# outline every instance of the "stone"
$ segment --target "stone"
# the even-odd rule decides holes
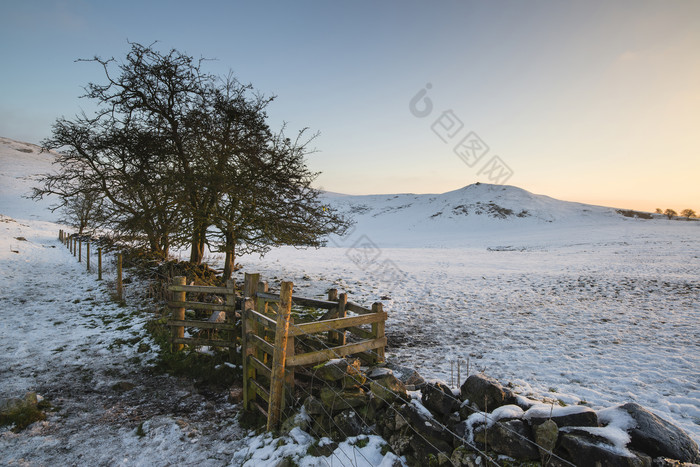
[[[335,359],[313,368],[314,376],[328,382],[335,382],[343,379],[346,375],[349,364],[347,360],[343,359]],[[359,361],[357,367],[359,368]]]
[[[599,421],[596,412],[588,407],[582,406],[556,407],[552,410],[547,407],[536,406],[525,412],[524,419],[528,420],[533,426],[539,425],[550,419],[556,423],[559,428],[566,427],[599,427]]]
[[[461,392],[460,397],[462,401],[468,400],[473,404],[481,411],[491,411],[505,404],[505,393],[499,382],[492,378],[482,374],[476,374],[468,377],[461,387]]]
[[[321,390],[320,395],[323,406],[330,412],[335,412],[351,408],[363,406],[368,402],[368,398],[364,390],[360,388],[341,390],[325,386]]]
[[[558,425],[552,420],[547,420],[539,425],[533,426],[533,432],[535,441],[539,447],[540,456],[544,460],[549,458],[550,454],[554,451],[558,437]]]
[[[348,437],[357,436],[361,434],[363,429],[363,422],[354,410],[345,410],[333,417],[334,424],[334,428],[332,431],[332,439],[339,442],[344,440]]]
[[[307,413],[310,415],[318,415],[323,414],[326,412],[321,401],[317,398],[312,395],[307,397],[303,404]]]
[[[617,449],[611,445],[603,438],[581,432],[561,434],[559,442],[559,448],[556,454],[569,460],[579,467],[596,467],[600,466],[621,467],[652,467],[652,459],[645,454],[631,452],[631,456],[624,455]]]
[[[412,451],[417,459],[427,459],[429,455],[437,456],[439,452],[451,452],[452,435],[444,429],[436,420],[429,418],[415,406],[411,404],[407,404],[397,408],[398,413],[397,416],[400,417],[410,426],[403,429],[402,432],[410,436],[411,440],[410,446]]]
[[[454,467],[477,467],[481,466],[482,462],[476,460],[480,458],[477,453],[470,450],[465,446],[459,446],[454,450],[450,459],[451,463]]]
[[[379,379],[385,376],[389,375],[393,375],[393,371],[391,369],[384,367],[375,367],[367,374],[368,378],[373,380],[375,379]]]
[[[347,389],[352,388],[356,388],[361,386],[365,384],[367,378],[364,373],[361,372],[359,365],[359,360],[356,360],[353,365],[348,365],[346,373],[342,379],[342,387]]]
[[[630,446],[653,457],[665,457],[688,463],[700,463],[700,451],[697,444],[681,429],[669,422],[659,417],[638,404],[634,403],[628,403],[621,406],[636,422],[636,426],[630,431],[631,441]]]
[[[318,457],[328,457],[332,455],[335,450],[339,445],[335,442],[328,442],[321,445],[315,443],[307,449],[307,454],[311,456]]]
[[[453,394],[451,389],[443,383],[439,382],[432,382],[430,383],[426,383],[421,390],[422,394],[421,401],[426,408],[435,414],[442,416],[446,416],[459,409],[459,401]]]
[[[390,375],[386,375],[370,382],[370,391],[376,398],[384,404],[390,404],[398,400],[408,401],[408,396],[404,384],[392,374]]]
[[[8,398],[4,399],[0,399],[0,413],[4,413],[9,412],[14,409],[23,405],[26,402],[22,399],[16,398]]]
[[[529,426],[521,420],[513,420],[505,422],[497,422],[486,430],[482,430],[475,433],[474,438],[478,443],[487,446],[488,450],[511,457],[518,460],[528,461],[540,459],[539,451],[534,442],[532,432]]]
[[[677,460],[660,457],[653,459],[652,463],[653,467],[697,467],[699,464],[689,463],[685,463]]]
[[[450,458],[447,453],[441,452],[437,454],[437,463],[439,467],[446,466],[451,466],[451,462]]]
[[[402,381],[408,387],[412,387],[414,391],[421,389],[426,383],[425,379],[417,372],[415,370]]]

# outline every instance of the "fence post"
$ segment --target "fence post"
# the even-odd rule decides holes
[[[256,375],[255,368],[248,364],[248,358],[253,352],[253,348],[248,346],[248,333],[254,331],[252,324],[248,319],[246,310],[254,308],[254,302],[255,288],[260,278],[260,274],[253,274],[245,273],[244,282],[243,299],[241,311],[241,321],[242,325],[241,334],[242,361],[243,371],[243,396],[244,410],[250,410],[251,394],[249,390],[250,384],[250,379],[254,379]]]
[[[337,318],[346,318],[347,295],[346,293],[341,293],[338,298]],[[345,330],[335,332],[334,341],[339,345],[346,345],[346,335]]]
[[[285,368],[285,380],[282,407],[283,411],[287,406],[287,401],[293,403],[295,380],[295,375],[294,366],[289,368]],[[294,336],[288,336],[285,352],[287,360],[295,355],[295,340]],[[294,317],[290,315],[289,320],[289,325],[291,328],[294,324]]]
[[[333,288],[328,290],[328,301],[337,301],[338,299],[338,293],[337,289]]]
[[[71,237],[71,252],[75,258],[76,255],[76,244],[75,237]]]
[[[375,339],[381,338],[385,336],[385,321],[384,320],[372,324],[372,332]],[[376,349],[376,353],[375,362],[377,363],[385,361],[385,347],[381,347]],[[379,302],[373,303],[371,308],[373,313],[379,313],[383,312],[383,304]]]
[[[81,262],[82,260],[82,240],[80,237],[78,240],[78,262]]]
[[[102,280],[102,247],[98,248],[98,280]]]
[[[235,304],[236,300],[235,293],[235,282],[232,278],[226,281],[226,287],[228,291],[225,297],[225,304],[227,307],[225,314],[225,322],[235,324]],[[237,341],[237,333],[235,329],[230,331],[230,339],[232,342],[233,346],[229,348],[229,357],[232,362],[236,362],[235,358],[237,354],[235,350],[235,345]]]
[[[172,308],[171,315],[173,320],[185,320],[185,309],[181,304]],[[172,330],[172,338],[184,338],[184,326],[174,326]],[[186,302],[186,292],[182,291],[173,292],[173,301],[178,302]],[[186,276],[177,276],[173,278],[173,285],[182,286],[186,285]],[[183,344],[176,343],[171,344],[171,350],[178,351],[184,347]]]
[[[90,272],[90,242],[88,241],[86,245],[86,263],[87,271]]]
[[[336,288],[332,288],[328,290],[328,301],[338,301],[338,292]],[[330,331],[326,333],[328,342],[332,342],[334,337],[334,331]],[[322,319],[329,319],[334,317],[334,313],[330,309],[329,312],[324,315]]]
[[[122,255],[120,252],[117,256],[117,282],[116,286],[117,290],[117,295],[119,300],[122,300],[123,296],[122,270]]]
[[[271,431],[276,428],[280,420],[283,394],[287,345],[289,326],[289,320],[291,312],[293,283],[284,281],[281,284],[279,310],[277,317],[271,379],[270,398],[268,410],[267,431]]]

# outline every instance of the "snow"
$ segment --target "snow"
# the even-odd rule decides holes
[[[24,397],[25,392],[35,391],[55,407],[55,412],[47,412],[47,419],[33,424],[19,433],[12,432],[10,427],[0,427],[0,465],[101,465],[134,466],[169,465],[236,466],[256,446],[264,448],[249,460],[247,465],[271,465],[258,457],[267,452],[270,459],[282,459],[288,454],[300,455],[299,465],[392,465],[397,458],[391,452],[383,456],[381,438],[353,439],[343,442],[328,458],[317,458],[305,455],[313,439],[297,429],[284,439],[287,444],[277,448],[279,440],[268,437],[250,437],[239,425],[236,417],[240,407],[223,398],[199,393],[190,381],[152,373],[148,368],[154,357],[155,344],[147,336],[143,326],[151,316],[129,302],[127,285],[127,306],[120,306],[109,298],[114,286],[113,264],[105,257],[105,281],[99,282],[57,239],[58,231],[65,226],[54,223],[58,215],[46,210],[52,201],[34,202],[26,198],[38,176],[51,170],[52,155],[40,152],[38,147],[0,137],[0,398]],[[137,338],[151,349],[142,351],[130,343]]]
[[[276,438],[269,434],[264,434],[250,437],[247,442],[247,448],[238,451],[234,457],[231,465],[239,465],[243,467],[253,467],[261,465],[276,465],[286,457],[302,467],[307,467],[341,465],[349,465],[361,467],[390,467],[404,461],[391,453],[381,455],[381,450],[386,444],[381,437],[363,435],[355,437],[350,437],[338,444],[337,448],[328,456],[307,456],[307,450],[313,445],[313,440],[309,435],[298,428],[293,428],[288,435]],[[321,446],[331,443],[330,439],[324,438],[317,443]]]
[[[364,197],[327,194],[327,202],[358,213],[354,230],[319,250],[276,249],[264,257],[240,257],[244,272],[260,272],[273,288],[282,280],[293,280],[298,294],[321,298],[331,286],[347,292],[351,301],[364,305],[381,300],[387,313],[388,357],[396,364],[417,369],[425,378],[448,381],[459,360],[462,378],[482,370],[510,387],[523,400],[537,400],[559,411],[559,402],[593,408],[607,425],[599,429],[614,446],[624,450],[628,420],[612,407],[634,400],[687,431],[700,443],[700,286],[697,273],[700,269],[699,222],[623,218],[614,209],[559,201],[513,187],[473,186],[440,195],[379,195]],[[390,465],[396,458],[381,455],[381,439],[372,436],[345,441],[325,460],[305,456],[310,440],[300,432],[289,433],[282,442],[268,435],[250,436],[238,426],[236,405],[200,394],[186,381],[145,372],[154,350],[143,352],[125,342],[137,337],[148,343],[143,326],[149,317],[132,304],[120,307],[109,300],[111,275],[101,283],[57,241],[58,215],[47,210],[51,200],[36,203],[25,198],[38,174],[50,171],[52,156],[26,144],[0,137],[0,397],[22,397],[26,391],[37,391],[58,409],[20,434],[0,428],[0,464],[227,465],[265,465],[290,455],[301,465],[378,465]],[[121,381],[133,382],[136,388],[119,395],[112,387]],[[504,218],[489,216],[490,204],[515,213]]]
[[[615,209],[558,201],[513,187],[473,186],[440,195],[327,196],[328,202],[356,215],[356,224],[346,237],[332,239],[328,247],[316,250],[276,249],[261,259],[255,255],[239,258],[245,272],[259,272],[274,285],[281,279],[294,281],[298,294],[321,298],[331,286],[347,293],[349,300],[365,306],[380,300],[389,315],[386,330],[389,342],[388,355],[397,365],[414,368],[426,378],[452,381],[460,361],[462,380],[470,373],[483,371],[525,398],[571,405],[584,404],[596,410],[633,401],[647,407],[688,432],[696,441],[700,441],[700,286],[700,222],[669,220],[660,215],[648,220],[622,217]],[[476,203],[492,204],[530,216],[500,218],[475,212]],[[458,206],[468,206],[469,215],[459,214]]]
[[[539,404],[525,411],[523,418],[530,421],[533,418],[537,419],[553,417],[559,417],[589,412],[594,412],[591,408],[583,406],[557,406],[545,404]]]

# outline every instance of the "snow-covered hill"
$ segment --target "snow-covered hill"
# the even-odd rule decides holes
[[[331,193],[324,193],[325,202],[356,221],[349,234],[361,232],[369,237],[377,246],[386,247],[506,247],[513,245],[528,248],[574,239],[579,235],[598,235],[604,227],[617,226],[627,226],[629,222],[637,220],[624,217],[618,209],[558,200],[544,195],[537,195],[517,187],[475,183],[457,190],[439,194],[410,194],[354,196]],[[645,222],[657,222],[663,220],[661,216],[652,215],[653,220]],[[331,244],[340,244],[343,240],[333,236]]]
[[[0,214],[14,218],[27,219],[35,219],[47,221],[55,221],[59,217],[58,213],[52,213],[48,208],[54,201],[47,199],[36,202],[27,198],[32,192],[32,188],[37,185],[42,174],[50,173],[53,169],[52,165],[56,155],[50,152],[42,151],[41,147],[28,143],[20,142],[0,136]]]

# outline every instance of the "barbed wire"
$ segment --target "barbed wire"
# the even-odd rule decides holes
[[[465,446],[482,456],[495,465],[500,466],[495,460],[464,437],[456,433],[431,415],[430,421],[435,423],[444,431],[453,436]],[[501,423],[500,426],[505,430],[536,447],[543,452],[567,465],[575,467],[575,465],[529,438]],[[400,411],[395,408],[389,401],[374,392],[373,395],[389,406],[387,407],[401,418],[411,430],[429,446],[437,452],[441,452],[439,448],[432,443],[416,430]],[[316,335],[305,332],[296,323],[288,323],[297,329],[301,330],[300,334],[317,342],[326,349],[334,353],[334,348],[330,346],[322,339]],[[487,422],[485,429],[499,421],[486,412],[481,412],[466,404],[467,409],[474,413],[482,414]],[[371,432],[381,437],[362,415],[354,407],[350,408]],[[384,389],[393,394],[395,398],[407,405],[412,405],[412,403],[403,398],[401,394],[389,388],[383,386]],[[329,419],[346,439],[348,437],[341,427],[333,421],[333,416],[325,409],[324,405],[320,404]],[[149,268],[150,273],[165,280],[172,279],[172,276],[161,273],[154,268]],[[453,395],[443,391],[442,394],[461,407],[463,406],[462,401]],[[373,349],[365,351],[380,360],[382,356]],[[330,438],[330,434],[319,422],[314,425],[319,428]],[[353,445],[353,453],[359,452],[367,463],[372,463]],[[329,385],[326,386],[342,399],[342,394]],[[354,375],[348,374],[360,387],[362,383]],[[313,394],[300,386],[296,386],[309,396],[313,396]],[[344,462],[333,450],[331,454],[341,462]],[[106,258],[108,263],[113,265],[114,261],[110,258]],[[328,326],[327,331],[339,331]],[[347,454],[341,450],[351,463],[352,461]],[[448,458],[449,462],[454,465],[452,459]],[[340,354],[335,355],[342,358]],[[77,236],[73,234],[69,236]]]
[[[502,428],[536,447],[552,457],[557,459],[568,465],[575,467],[575,465],[557,455],[547,448],[540,445],[528,437],[523,435],[503,424],[499,424]],[[433,417],[433,419],[441,428],[457,438],[466,446],[473,449],[477,452],[496,464],[499,465],[485,453],[480,450],[473,444],[447,427],[438,420]],[[499,421],[486,412],[479,411],[467,405],[466,408],[474,413],[483,414],[485,419],[494,424]],[[328,350],[333,351],[333,348],[327,345],[321,338],[305,332],[302,330],[301,334],[316,340]],[[443,392],[443,394],[454,402],[461,406],[463,401],[454,397],[454,395]],[[398,399],[407,404],[410,404],[400,394],[387,388],[391,392],[396,395]],[[366,351],[378,358],[381,357],[374,349]],[[297,329],[302,329],[294,323],[289,324]],[[335,331],[329,325],[327,331]],[[407,422],[401,413],[397,412]],[[341,355],[335,354],[339,357]],[[430,445],[434,448],[436,446]],[[420,437],[420,434],[416,432]]]

